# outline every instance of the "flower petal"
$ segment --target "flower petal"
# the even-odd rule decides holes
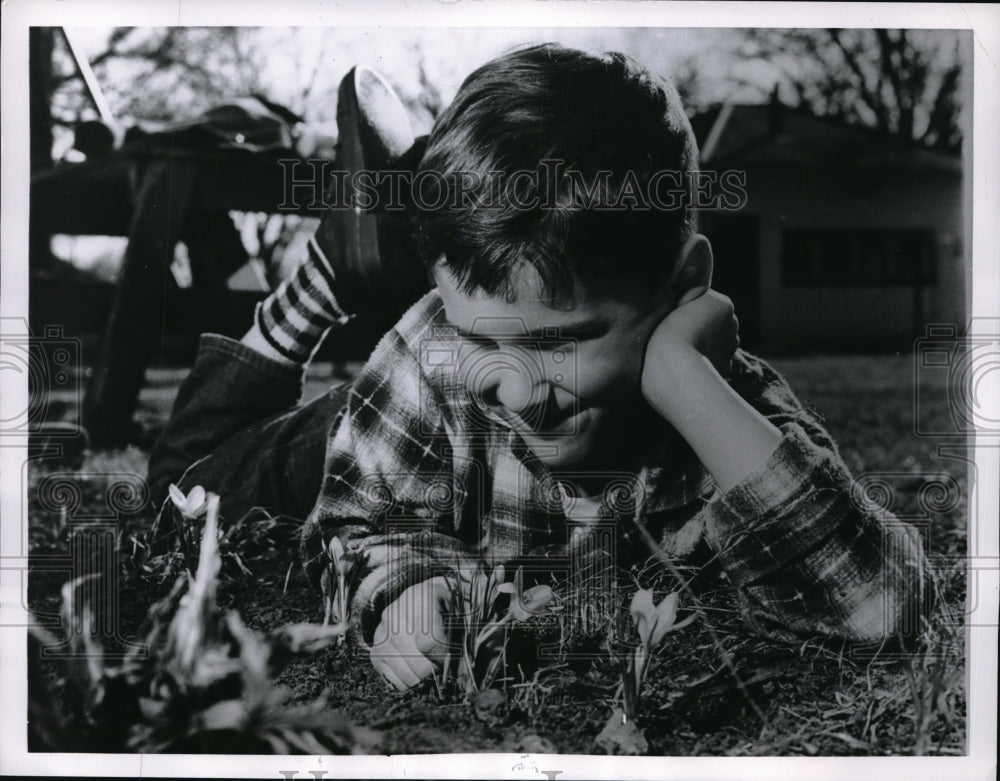
[[[531,611],[536,611],[546,606],[551,600],[553,596],[553,592],[551,587],[543,584],[535,586],[526,590],[522,596],[522,602],[525,608]]]
[[[338,570],[342,570],[342,565],[345,555],[343,544],[338,536],[334,535],[327,544],[327,550],[329,559],[337,565]]]
[[[513,595],[509,609],[509,613],[514,620],[525,621],[539,614],[552,598],[553,594],[551,587],[547,585],[540,585],[528,589],[521,595]]]
[[[650,644],[653,648],[660,643],[668,632],[673,628],[676,620],[677,608],[679,595],[677,592],[673,592],[666,596],[656,608],[656,615],[655,624],[650,639]]]
[[[508,609],[508,612],[512,619],[516,621],[525,621],[531,618],[533,614],[525,609],[520,602],[518,598],[514,596]]]
[[[178,509],[183,510],[185,509],[187,500],[185,495],[178,486],[174,484],[170,484],[168,489],[169,495],[171,500]]]
[[[206,494],[205,490],[202,486],[198,485],[193,487],[187,496],[186,506],[187,512],[194,514],[197,510],[199,515],[206,500]]]
[[[635,623],[637,631],[642,642],[648,645],[652,629],[652,625],[655,608],[653,604],[652,591],[647,589],[639,589],[633,597],[630,607],[630,612]]]

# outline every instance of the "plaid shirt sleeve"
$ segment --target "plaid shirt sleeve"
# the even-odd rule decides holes
[[[877,642],[916,630],[929,602],[929,576],[918,531],[885,512],[866,505],[852,491],[852,479],[833,442],[815,414],[803,408],[781,376],[761,360],[746,356],[737,363],[731,382],[734,388],[783,432],[783,439],[771,457],[738,485],[710,503],[701,512],[706,537],[738,591],[745,620],[756,632],[789,640],[802,633],[828,635],[859,642]]]
[[[449,496],[453,496],[453,470],[443,434],[442,406],[399,330],[408,326],[405,321],[384,337],[351,388],[346,405],[331,430],[326,453],[324,478],[317,502],[306,523],[301,542],[303,564],[310,581],[319,589],[330,575],[330,542],[337,536],[346,554],[346,597],[353,631],[364,646],[370,645],[383,610],[409,586],[439,574],[470,566],[476,561],[471,540],[463,540],[454,528]],[[412,329],[421,313],[411,311]]]

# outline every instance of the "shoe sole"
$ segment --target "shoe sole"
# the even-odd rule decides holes
[[[381,320],[394,319],[430,287],[411,240],[410,226],[405,214],[379,214],[376,210],[345,206],[329,211],[320,227],[337,282],[338,299],[346,310]],[[355,188],[351,177],[359,171],[387,171],[412,149],[415,141],[405,109],[388,83],[376,71],[357,65],[342,79],[338,93],[337,121],[339,136],[336,162],[338,170],[347,172],[341,203],[352,204],[355,198],[364,195]]]

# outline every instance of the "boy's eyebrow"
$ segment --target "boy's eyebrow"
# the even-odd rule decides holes
[[[609,325],[608,321],[601,319],[595,320],[589,319],[557,326],[546,326],[520,333],[478,333],[470,331],[457,325],[452,324],[460,337],[471,340],[512,338],[517,339],[534,339],[539,340],[573,338],[591,338],[600,336],[607,332]]]

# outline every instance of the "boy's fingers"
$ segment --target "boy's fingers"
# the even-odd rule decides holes
[[[409,671],[412,678],[411,686],[431,676],[434,671],[434,666],[427,657],[421,655],[403,657],[402,661]]]
[[[371,660],[375,669],[399,690],[404,690],[412,687],[433,674],[435,668],[432,662],[418,650],[413,642],[407,642],[403,648],[387,642],[383,645],[372,649]]]
[[[401,644],[390,650],[395,669],[401,680],[409,686],[413,686],[433,672],[433,665],[424,653],[419,648],[417,638],[406,636]]]
[[[443,657],[447,651],[448,643],[443,624],[438,622],[433,625],[428,633],[419,635],[415,639],[415,646],[417,651],[430,658]]]
[[[390,683],[396,688],[401,691],[411,688],[418,681],[403,657],[397,654],[390,655],[383,652],[379,656],[373,655],[372,662],[376,670]]]
[[[374,664],[375,668],[383,677],[387,681],[398,690],[402,691],[407,688],[393,670],[392,667],[380,661],[376,661]]]
[[[404,662],[392,668],[396,682],[397,688],[401,691],[411,688],[420,681],[407,666]]]

